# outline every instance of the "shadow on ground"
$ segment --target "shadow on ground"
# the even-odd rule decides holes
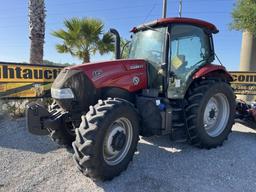
[[[30,134],[26,128],[25,118],[9,120],[11,119],[9,118],[1,118],[0,121],[0,148],[7,148],[26,151],[29,151],[37,153],[46,153],[50,151],[56,150],[58,147],[48,136],[37,136]]]

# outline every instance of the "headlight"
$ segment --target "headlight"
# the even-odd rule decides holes
[[[51,90],[51,94],[52,98],[57,99],[74,99],[74,95],[71,89],[70,88],[58,89],[52,88]]]

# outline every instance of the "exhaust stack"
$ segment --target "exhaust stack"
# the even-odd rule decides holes
[[[116,29],[112,28],[110,29],[110,33],[112,33],[115,37],[115,57],[116,59],[120,59],[121,58],[120,55],[120,37],[119,33]]]

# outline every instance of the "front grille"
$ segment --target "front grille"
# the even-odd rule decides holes
[[[59,89],[64,88],[71,88],[75,96],[75,99],[61,99],[56,100],[57,102],[64,110],[69,111],[87,111],[89,107],[89,105],[94,105],[97,99],[96,94],[97,96],[96,90],[92,83],[83,72],[84,71],[77,71],[69,70],[60,74],[60,76],[55,80],[59,82],[54,82],[53,86],[51,87]]]

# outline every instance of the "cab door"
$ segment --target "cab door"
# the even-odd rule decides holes
[[[210,35],[205,32],[202,28],[195,26],[187,24],[177,24],[171,26],[170,33],[170,45],[169,68],[169,72],[170,76],[168,84],[168,98],[183,98],[185,94],[189,80],[195,71],[203,65],[207,63],[212,62],[213,58],[212,56],[213,54],[210,44]]]

